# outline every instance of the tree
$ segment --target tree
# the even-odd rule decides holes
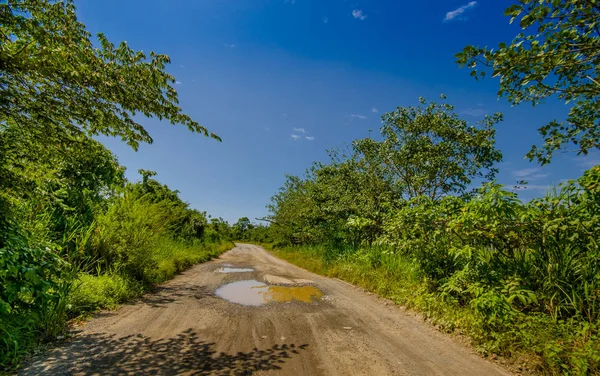
[[[384,114],[382,118],[384,124],[381,129],[383,142],[368,138],[356,141],[356,147],[372,165],[379,165],[379,170],[394,187],[398,194],[408,199],[423,195],[435,200],[445,195],[464,192],[468,185],[476,178],[492,180],[498,170],[492,166],[502,160],[502,153],[495,148],[495,125],[503,119],[500,113],[486,117],[475,125],[471,125],[457,116],[452,105],[446,104],[426,103],[425,99],[420,98],[421,107],[399,107],[396,111]]]
[[[83,131],[89,135],[101,134],[119,137],[136,149],[140,142],[152,142],[150,135],[133,117],[138,113],[167,120],[173,124],[183,124],[192,131],[220,139],[186,115],[178,105],[178,95],[172,86],[175,82],[174,77],[165,71],[166,64],[170,62],[168,56],[152,52],[148,55],[140,51],[134,51],[123,41],[117,48],[102,34],[98,34],[99,47],[95,47],[90,40],[91,35],[77,19],[73,0],[7,0],[0,5],[0,131],[8,125],[25,127],[43,143],[53,143]]]
[[[64,183],[67,175],[81,183],[86,178],[100,174],[118,174],[112,155],[88,136],[101,134],[119,137],[135,149],[143,142],[152,143],[150,135],[134,117],[137,113],[185,125],[192,131],[221,140],[187,115],[178,107],[178,97],[173,85],[176,79],[165,71],[169,56],[153,53],[148,54],[131,50],[124,41],[116,47],[103,34],[98,35],[98,47],[92,44],[91,35],[77,19],[73,0],[7,0],[0,4],[0,247],[11,221],[14,198],[34,191],[48,191],[46,182]],[[46,165],[59,161],[70,161],[74,168],[81,156],[88,152],[89,156],[80,161],[94,161],[92,155],[101,157],[103,166],[93,167],[89,164],[83,167],[89,170],[89,175],[76,176],[81,171],[57,168],[41,169],[39,164]],[[70,188],[71,193],[78,191],[74,185],[65,184],[63,188]],[[62,189],[55,184],[51,191],[60,193]],[[90,192],[96,189],[79,185]],[[101,179],[108,181],[112,178],[107,175]],[[23,148],[14,148],[19,143]]]
[[[482,79],[491,68],[492,77],[500,77],[499,97],[505,96],[514,106],[526,101],[536,105],[553,96],[571,106],[566,122],[554,121],[538,129],[545,141],[542,147],[533,146],[527,155],[530,160],[536,159],[542,164],[548,164],[556,152],[566,150],[569,144],[575,144],[578,154],[587,154],[589,150],[600,147],[600,2],[596,0],[519,0],[519,3],[506,9],[504,14],[509,16],[511,23],[519,17],[522,30],[510,44],[500,43],[496,49],[468,45],[457,56],[457,62],[471,70],[471,76]]]
[[[315,229],[309,224],[312,219],[313,209],[315,205],[314,201],[308,193],[307,186],[310,185],[308,181],[292,175],[286,175],[286,180],[283,185],[275,195],[271,197],[271,201],[267,208],[271,214],[268,218],[275,230],[276,241],[296,243],[306,243],[310,241],[312,237],[311,231]]]
[[[330,164],[315,163],[309,171],[306,192],[312,199],[303,205],[310,219],[308,231],[312,231],[314,240],[321,241],[341,236],[351,245],[355,247],[364,242],[369,244],[373,242],[379,233],[386,213],[397,201],[398,197],[395,193],[391,184],[385,180],[380,167],[364,156],[357,147],[357,141],[352,146],[352,156],[341,155],[337,150],[329,152],[331,159]]]
[[[242,240],[248,239],[247,238],[247,232],[253,229],[255,227],[254,226],[250,221],[248,217],[241,217],[243,218],[239,218],[237,222],[233,225],[233,232],[235,239]]]

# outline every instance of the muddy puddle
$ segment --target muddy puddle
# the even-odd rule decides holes
[[[274,302],[282,303],[295,301],[311,303],[321,298],[323,294],[320,290],[313,286],[270,286],[262,282],[254,280],[244,280],[227,284],[222,286],[215,291],[216,295],[228,301],[239,304],[251,306],[259,306]]]
[[[221,273],[237,273],[252,272],[255,270],[251,268],[244,268],[226,267],[222,267],[218,269],[217,268],[216,272]]]

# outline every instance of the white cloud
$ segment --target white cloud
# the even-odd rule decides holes
[[[373,107],[371,110],[372,113],[378,113],[379,112],[378,109]]]
[[[306,136],[305,139],[311,141],[315,139],[315,137],[313,136]]]
[[[459,17],[468,10],[474,7],[477,3],[476,1],[472,1],[452,11],[447,12],[444,21],[451,21]]]
[[[471,116],[476,117],[480,117],[486,114],[486,112],[484,109],[478,108],[468,108],[464,110],[459,113],[462,114]]]
[[[293,131],[297,133],[307,133],[305,129],[303,128],[293,128]]]
[[[351,114],[350,116],[351,118],[355,118],[358,119],[363,120],[367,119],[367,117],[363,115],[359,114]]]
[[[514,176],[521,179],[532,180],[536,180],[545,178],[551,175],[545,173],[541,173],[541,168],[535,168],[528,168],[517,170],[512,171],[513,176]]]
[[[323,21],[325,24],[329,23],[329,20],[326,16],[325,18],[324,16]]]
[[[583,156],[583,155],[573,158],[573,159],[582,169],[586,170],[597,165],[600,165],[600,152],[592,151],[587,155]]]
[[[183,83],[179,81],[176,81],[175,83],[176,85],[180,85]]]
[[[295,142],[297,140],[300,139],[300,136],[296,134],[292,134],[291,137]]]
[[[579,163],[582,167],[587,168],[591,168],[595,166],[600,165],[600,159],[588,159],[583,161],[582,161]]]
[[[359,9],[356,9],[352,11],[352,16],[356,19],[364,20],[367,16],[363,14],[363,11]]]
[[[518,177],[526,177],[540,170],[539,168],[524,168],[526,169],[515,170],[511,173],[515,176]]]
[[[580,165],[584,167],[589,168],[593,167],[597,165],[600,165],[600,159],[589,159],[587,160],[581,161]]]
[[[234,44],[225,44],[225,47],[232,48],[236,47],[236,45]]]
[[[296,0],[286,0],[286,4],[287,3],[293,4],[292,5],[296,3]]]

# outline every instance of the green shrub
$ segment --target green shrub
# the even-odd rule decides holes
[[[156,268],[156,262],[152,254],[152,247],[163,237],[168,236],[169,219],[166,215],[164,204],[151,202],[146,199],[137,197],[132,194],[126,194],[114,201],[105,214],[99,216],[97,220],[98,226],[94,236],[95,248],[97,253],[96,257],[103,266],[114,265],[125,273],[141,281],[145,281],[146,274]]]
[[[97,275],[93,275],[85,273],[80,273],[74,284],[73,290],[69,296],[70,313],[72,316],[79,315],[92,311],[96,311],[103,308],[114,309],[117,305],[140,295],[143,291],[143,287],[141,283],[115,272],[108,272]]]
[[[18,366],[22,355],[33,348],[38,342],[40,336],[39,329],[39,321],[33,312],[26,312],[21,314],[0,314],[0,368],[8,371],[13,369]]]

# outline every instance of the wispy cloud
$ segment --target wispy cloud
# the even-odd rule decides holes
[[[597,165],[600,165],[600,159],[588,159],[580,162],[580,165],[584,167],[589,168],[593,167]]]
[[[553,185],[532,185],[528,184],[526,185],[515,185],[514,188],[517,191],[527,191],[525,190],[540,192],[544,193],[551,189]]]
[[[366,120],[367,118],[366,116],[359,114],[350,114],[352,115],[348,115],[352,118],[354,118],[362,120]]]
[[[296,3],[296,0],[287,0],[284,2],[288,3],[292,4],[292,5]]]
[[[445,22],[450,21],[457,19],[461,19],[461,15],[465,13],[468,10],[474,8],[477,3],[476,1],[472,1],[452,11],[447,12],[445,17],[444,20]]]
[[[547,177],[551,175],[546,173],[541,173],[542,168],[538,168],[536,167],[534,168],[528,168],[516,170],[512,171],[512,175],[519,179],[536,180],[542,179]]]
[[[175,83],[176,85],[180,85],[183,83],[179,81],[176,81]]]
[[[356,19],[363,20],[367,17],[363,12],[361,9],[354,9],[352,12],[352,16]]]
[[[485,115],[486,113],[487,112],[483,109],[479,108],[468,108],[464,110],[459,113],[462,114],[475,117],[480,117]]]
[[[235,48],[236,46],[236,44],[226,44],[223,46],[230,48]]]
[[[329,20],[328,17],[324,17],[323,19],[323,23],[327,24],[328,22],[329,24]]]
[[[311,133],[304,128],[292,128],[293,131],[291,135],[292,140],[297,141],[302,141],[304,140],[311,141],[315,140],[315,137],[309,134]]]
[[[600,152],[593,151],[588,154],[589,155],[575,157],[574,160],[582,169],[586,170],[594,166],[599,165],[600,165]]]
[[[372,113],[378,113],[379,112],[377,108],[373,107],[371,110]]]

